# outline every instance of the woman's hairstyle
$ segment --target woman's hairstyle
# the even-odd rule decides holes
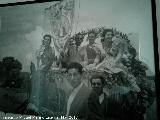
[[[113,30],[111,29],[104,29],[101,35],[102,39],[101,42],[103,42],[106,34],[107,32],[111,32],[113,37],[114,35]]]
[[[42,44],[43,43],[44,45],[44,41],[45,37],[49,37],[50,39],[49,38],[50,41],[49,42],[51,43],[51,37],[52,39],[51,35],[47,34],[43,36]]]

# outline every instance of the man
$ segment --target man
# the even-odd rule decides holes
[[[64,58],[63,58],[67,65],[68,64],[72,62],[75,62],[80,63],[81,62],[81,58],[79,52],[79,46],[81,42],[81,40],[83,40],[82,36],[83,37],[80,33],[76,36],[78,37],[72,37],[69,39],[67,41],[64,48]]]
[[[88,101],[89,113],[89,119],[96,120],[122,120],[124,119],[123,106],[123,98],[122,96],[118,94],[119,95],[110,95],[110,92],[108,96],[103,90],[105,85],[105,78],[101,75],[96,74],[92,76],[91,76],[90,80],[91,86],[93,90],[94,92],[91,92],[93,93],[95,92],[97,94],[98,99],[98,103],[95,103],[96,102],[95,100],[96,98],[92,96],[92,94],[90,96]],[[96,105],[98,104],[99,107],[95,108],[94,109],[94,105]],[[96,111],[98,112],[95,112]]]
[[[88,36],[88,38],[89,44],[81,48],[82,52],[83,50],[86,51],[81,54],[83,61],[83,63],[82,63],[84,66],[89,65],[93,67],[95,67],[101,60],[101,55],[100,57],[101,53],[100,50],[97,46],[95,42],[96,36],[97,38],[96,34],[98,34],[93,31],[89,31]]]
[[[80,44],[83,42],[84,35],[81,33],[76,34],[75,36],[73,36],[67,40],[64,46],[64,48],[62,52],[60,53],[60,57],[59,61],[60,61],[63,68],[67,68],[65,67],[72,62],[75,62],[80,63],[82,61],[81,58],[80,54],[79,49]]]
[[[91,86],[93,90],[89,97],[88,102],[88,110],[89,108],[88,112],[89,110],[88,115],[88,120],[105,120],[106,109],[107,101],[107,97],[105,93],[104,94],[103,90],[105,79],[102,77],[104,76],[98,75],[92,75],[90,79]],[[95,94],[96,94],[96,96],[92,95]]]
[[[105,80],[103,76],[101,75],[96,75],[98,74],[91,76],[90,82],[93,90],[97,95],[98,97],[98,103],[96,103],[95,98],[96,100],[95,95],[93,98],[91,94],[88,101],[89,117],[89,119],[95,120],[99,120],[99,117],[101,117],[101,120],[130,120],[144,120],[143,118],[143,114],[139,109],[141,105],[138,104],[138,100],[136,92],[130,91],[126,93],[121,93],[116,91],[110,90],[108,91],[108,95],[104,92],[103,91],[105,84]],[[96,108],[93,106],[97,105],[98,104],[99,107],[96,106]],[[96,111],[98,112],[95,112]]]
[[[89,95],[90,95],[91,90],[83,83],[82,78],[82,65],[78,64],[80,63],[73,62],[69,64],[67,68],[68,74],[70,77],[69,82],[73,88],[73,89],[68,99],[67,106],[67,112],[66,116],[69,117],[74,117],[74,116],[79,119],[85,119],[87,118],[88,110],[88,103],[87,105]]]

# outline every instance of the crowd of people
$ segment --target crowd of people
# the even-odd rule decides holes
[[[121,34],[116,34],[113,29],[105,29],[103,28],[98,31],[93,29],[86,32],[81,32],[76,34],[68,39],[63,48],[58,58],[55,56],[55,52],[51,45],[51,35],[45,35],[43,39],[42,44],[40,48],[37,52],[37,69],[42,74],[40,75],[44,86],[45,84],[45,77],[52,67],[53,62],[55,62],[54,67],[58,65],[58,68],[64,69],[69,77],[68,82],[70,85],[72,90],[71,91],[67,101],[66,114],[67,117],[74,116],[80,119],[93,120],[129,120],[127,119],[136,120],[144,120],[144,116],[147,106],[146,104],[152,104],[153,100],[153,91],[147,85],[147,80],[145,71],[147,68],[140,63],[142,63],[136,57],[136,50],[130,45],[129,41],[125,35]],[[119,88],[124,87],[125,90],[127,88],[126,92],[121,93],[116,91],[117,89],[111,91],[113,87]],[[86,84],[83,79],[83,73],[89,73],[88,78],[89,84]],[[139,69],[135,69],[138,65]],[[86,41],[89,44],[85,44]],[[141,72],[138,75],[137,72]],[[99,43],[97,42],[99,39]],[[138,64],[137,66],[134,64]]]

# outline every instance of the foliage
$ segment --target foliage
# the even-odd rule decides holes
[[[21,81],[20,74],[20,73],[22,69],[22,65],[18,60],[13,57],[5,57],[1,60],[3,61],[0,61],[1,73],[4,73],[2,74],[4,75],[1,74],[1,78],[5,79],[5,81],[3,85],[1,86],[6,87],[20,87],[21,85],[22,79]]]
[[[2,63],[2,67],[4,67],[6,71],[11,71],[9,70],[16,69],[21,70],[22,69],[22,65],[18,60],[13,57],[5,57],[4,59],[3,57]]]

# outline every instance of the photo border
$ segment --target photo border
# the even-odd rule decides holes
[[[156,93],[157,109],[157,116],[160,120],[160,113],[159,115],[160,111],[160,75],[159,60],[158,45],[158,37],[157,24],[156,9],[156,0],[150,0],[151,4],[152,20],[153,36],[153,42],[154,52],[154,56],[155,72],[155,85]],[[56,1],[62,1],[60,0],[41,0],[27,1],[27,0],[24,2],[18,2],[12,3],[0,4],[0,7],[6,7],[20,5],[34,4],[39,3],[51,2]]]
[[[4,4],[0,4],[0,8],[1,7],[13,6],[20,5],[32,4],[41,3],[49,2],[58,1],[62,1],[60,0],[39,0],[29,1],[25,0],[27,1],[22,2],[8,3]]]
[[[157,25],[156,10],[156,0],[151,0],[151,5],[152,15],[152,19],[153,35],[153,40],[154,54],[155,70],[155,84],[156,94],[157,110],[157,116],[160,120],[160,113],[159,115],[160,111],[160,95],[159,97],[160,93],[160,83],[159,79],[160,77],[159,62],[158,46],[158,40]]]

